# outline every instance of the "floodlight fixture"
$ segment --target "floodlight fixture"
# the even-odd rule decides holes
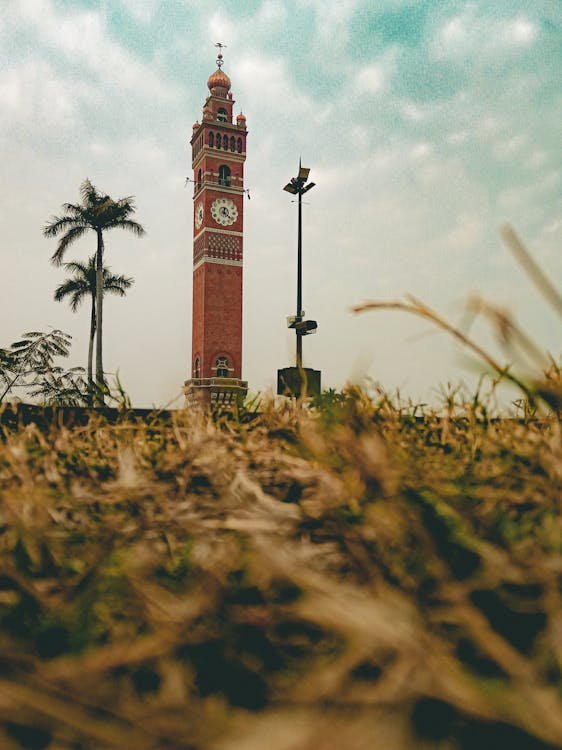
[[[300,181],[306,182],[308,178],[311,169],[300,166],[299,167],[299,171],[297,179]]]
[[[290,181],[283,189],[283,190],[291,193],[292,194],[296,194],[297,192],[297,190],[291,182]]]

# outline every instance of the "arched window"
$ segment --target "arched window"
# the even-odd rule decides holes
[[[220,108],[217,113],[217,121],[222,122],[227,122],[227,116],[228,118],[227,112],[224,108]]]
[[[233,152],[235,151],[235,138],[236,137],[232,136],[230,138],[230,151]]]
[[[224,150],[228,150],[228,146],[229,140],[227,135],[225,134],[223,137],[223,148]]]
[[[195,379],[199,379],[201,376],[200,358],[196,357],[194,361],[194,365],[193,376]]]
[[[209,145],[211,148],[214,147],[214,133],[211,132],[209,135]]]
[[[219,149],[221,148],[221,134],[217,132],[216,137],[216,148]]]
[[[242,153],[242,140],[243,139],[239,138],[237,140],[237,151],[238,153]]]
[[[219,357],[216,361],[216,377],[228,377],[229,375],[228,359],[225,357]]]
[[[200,169],[198,170],[197,181],[197,189],[199,189],[201,188],[202,180],[202,170]]]
[[[226,165],[221,165],[219,168],[218,177],[218,181],[219,185],[226,186],[230,186],[231,182],[231,172],[230,168]]]

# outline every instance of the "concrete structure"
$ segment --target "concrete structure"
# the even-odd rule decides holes
[[[201,122],[194,122],[191,141],[194,194],[193,199],[193,311],[191,377],[184,385],[188,403],[230,402],[245,397],[248,384],[242,380],[242,292],[244,181],[244,164],[246,157],[246,117],[241,113],[233,118],[233,100],[230,79],[223,70],[222,44],[219,48],[216,71],[210,75],[207,84],[210,92],[203,107]]]

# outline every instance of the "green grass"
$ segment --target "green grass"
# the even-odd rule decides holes
[[[353,389],[326,396],[317,409],[269,405],[237,419],[179,412],[169,421],[98,423],[40,431],[36,426],[5,430],[0,447],[0,745],[7,748],[195,748],[203,750],[413,749],[532,748],[562,747],[562,443],[558,419],[491,420],[478,400],[462,409],[416,418],[386,397]]]

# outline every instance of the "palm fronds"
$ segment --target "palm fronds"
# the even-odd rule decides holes
[[[104,381],[103,354],[102,338],[103,334],[103,290],[108,282],[107,291],[123,296],[125,290],[133,281],[127,277],[114,277],[110,281],[103,267],[105,247],[103,233],[110,229],[124,229],[139,237],[144,235],[145,231],[141,224],[130,218],[136,209],[133,197],[129,195],[114,201],[110,196],[99,191],[90,180],[86,178],[80,186],[81,204],[63,203],[64,216],[53,216],[43,229],[44,237],[60,237],[56,249],[51,258],[53,265],[62,265],[67,248],[90,231],[95,232],[97,245],[93,269],[96,276],[95,287],[90,283],[90,290],[93,290],[93,299],[91,330],[95,329],[96,351],[96,379],[101,393]],[[71,305],[75,310],[80,303],[81,291],[68,286],[63,289],[58,289],[56,293],[61,295],[72,294]],[[85,270],[76,264],[71,270],[80,276],[85,277]]]

